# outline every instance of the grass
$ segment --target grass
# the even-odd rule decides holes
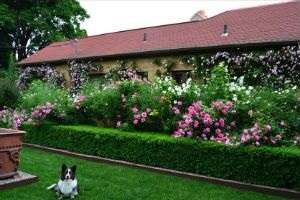
[[[284,199],[277,197],[245,190],[241,190],[223,186],[172,176],[150,172],[144,170],[106,164],[100,164],[70,157],[41,151],[28,148],[23,148],[21,158],[21,171],[39,176],[39,181],[33,184],[8,190],[0,191],[0,200],[41,200],[56,199],[55,192],[46,190],[45,188],[58,180],[61,164],[65,162],[68,166],[75,164],[78,166],[78,173],[77,177],[81,190],[79,195],[74,199],[83,200],[147,200],[182,200],[186,199],[193,200],[211,200],[209,199],[217,200],[226,199],[237,200],[271,200]]]

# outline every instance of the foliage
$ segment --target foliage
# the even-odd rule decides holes
[[[50,109],[51,113],[47,113],[47,118],[50,118],[51,120],[60,121],[65,117],[66,117],[67,113],[71,112],[73,104],[73,101],[66,90],[59,89],[51,87],[39,80],[35,80],[29,85],[28,89],[22,92],[22,97],[20,101],[20,107],[26,110],[30,113],[37,111],[42,111],[44,108],[49,111]],[[39,118],[39,116],[35,117]],[[30,118],[34,119],[34,117]],[[48,107],[48,109],[45,108]],[[36,120],[33,121],[36,122]]]
[[[228,52],[227,51],[221,52],[211,55],[184,56],[181,60],[182,63],[194,66],[194,74],[206,81],[204,77],[209,77],[214,67],[223,61],[227,65],[231,76],[244,76],[245,83],[252,86],[257,85],[266,84],[273,87],[273,88],[280,89],[286,85],[284,84],[298,85],[299,87],[300,81],[299,83],[300,66],[299,62],[300,56],[298,47],[294,46],[286,46],[279,49],[274,49],[263,51],[246,52],[235,50]]]
[[[51,67],[48,65],[44,66],[34,67],[27,67],[23,69],[22,70],[20,75],[17,81],[17,87],[20,89],[25,89],[28,83],[29,82],[35,79],[40,78],[48,84],[49,86],[54,87],[64,87],[64,78],[62,73],[58,72],[55,68]]]
[[[66,124],[95,124],[106,127],[116,127],[123,130],[163,131],[177,137],[182,136],[193,137],[197,139],[215,141],[233,145],[251,145],[255,146],[266,145],[284,145],[288,146],[293,144],[293,138],[297,137],[299,109],[296,87],[292,88],[277,92],[264,87],[257,88],[250,86],[244,86],[243,77],[236,79],[230,79],[226,66],[220,64],[212,70],[211,78],[207,78],[207,84],[199,85],[189,79],[185,84],[177,85],[170,77],[158,78],[154,84],[136,78],[115,83],[103,88],[93,84],[84,84],[82,92],[74,96],[70,96],[57,90],[42,86],[31,89],[24,93],[22,108],[33,109],[37,106],[41,106],[48,102],[54,105],[48,120]]]
[[[155,58],[152,62],[153,65],[160,66],[162,65],[162,63],[161,59],[157,58]]]
[[[168,58],[160,59],[154,59],[152,63],[153,64],[160,67],[161,66],[163,67],[164,71],[163,75],[166,76],[170,76],[171,72],[173,67],[175,67],[176,63],[172,57],[166,57]],[[160,78],[160,74],[156,74],[159,76]],[[160,73],[159,69],[157,72]]]
[[[122,107],[118,113],[118,117],[117,127],[127,130],[148,130],[155,131],[162,130],[162,122],[161,118],[157,114],[157,110],[161,108],[159,103],[160,95],[158,91],[153,88],[149,82],[136,79],[129,81],[124,81],[119,83],[117,87],[120,93],[120,99]],[[157,126],[153,126],[154,123]]]
[[[201,142],[184,138],[178,139],[163,135],[147,133],[143,133],[121,132],[117,130],[100,128],[85,126],[46,126],[37,127],[26,124],[23,127],[28,133],[24,140],[31,143],[82,153],[148,165],[195,173],[215,177],[240,181],[248,183],[265,185],[283,188],[287,188],[300,191],[300,160],[299,158],[300,152],[298,148],[276,148],[264,147],[256,148],[239,146],[239,147],[207,142]],[[56,138],[64,138],[62,141]]]
[[[176,62],[171,58],[166,58],[162,60],[162,65],[165,70],[164,74],[166,75],[170,75],[172,69],[176,64]]]
[[[201,90],[202,88],[203,93],[201,96],[201,100],[207,104],[208,104],[214,101],[221,100],[226,101],[231,100],[230,97],[231,91],[230,93],[229,88],[228,86],[230,82],[230,77],[228,72],[228,68],[222,63],[219,64],[212,69],[211,74],[210,76],[206,78],[206,84],[203,84]]]
[[[10,107],[14,107],[17,106],[17,103],[20,96],[19,90],[17,89],[14,81],[6,79],[1,79],[0,77],[0,109],[4,106]]]
[[[0,77],[2,77],[6,79],[8,79],[12,81],[14,81],[18,79],[18,74],[19,70],[16,68],[16,64],[14,59],[13,58],[12,54],[11,53],[10,56],[9,56],[7,61],[7,65],[4,65],[2,69],[1,68],[1,63],[0,64]],[[1,61],[1,57],[0,56],[0,61]],[[1,47],[1,43],[0,45]]]
[[[187,82],[180,85],[176,84],[176,83],[171,77],[167,76],[163,78],[157,78],[154,83],[154,88],[158,90],[164,98],[170,102],[177,101],[183,101],[186,105],[191,103],[199,98],[201,94],[201,90],[199,86],[193,81],[190,79],[187,80]]]
[[[159,102],[155,105],[159,105],[156,109],[157,114],[160,118],[162,122],[163,126],[163,130],[168,133],[172,133],[177,126],[177,122],[180,117],[178,114],[178,112],[186,110],[188,106],[198,99],[199,99],[201,94],[199,86],[189,78],[186,83],[181,85],[177,85],[175,81],[170,77],[166,76],[163,78],[157,78],[153,86],[157,91],[160,95],[159,96]]]
[[[105,79],[110,83],[113,83],[118,81],[129,80],[133,79],[138,78],[138,73],[141,72],[140,68],[137,66],[135,62],[131,61],[132,62],[122,61],[118,61],[118,66],[117,66],[110,68],[109,72],[105,75]]]
[[[119,111],[121,106],[119,97],[120,95],[118,89],[114,88],[109,89],[101,90],[96,86],[86,86],[82,92],[84,99],[80,105],[80,109],[84,109],[85,111],[93,121],[103,126],[109,126],[113,127],[115,124],[117,119],[116,117]]]
[[[71,94],[78,94],[83,88],[84,84],[88,82],[89,78],[88,74],[91,70],[98,69],[98,66],[97,66],[91,62],[82,62],[70,61],[69,63],[69,67],[71,78],[71,83],[70,90]]]
[[[229,133],[236,125],[236,121],[230,121],[235,118],[230,115],[236,115],[236,110],[234,110],[232,102],[223,103],[222,101],[214,102],[213,106],[210,108],[205,107],[199,100],[188,107],[188,113],[182,113],[183,118],[178,123],[178,128],[173,133],[175,137],[179,137],[183,136],[190,137],[195,137],[204,140],[208,140],[212,141],[223,142],[227,144],[231,144]],[[180,111],[176,114],[181,114]]]
[[[41,125],[43,119],[44,119],[49,115],[52,110],[54,106],[54,105],[50,104],[52,103],[46,102],[45,105],[40,106],[40,105],[37,106],[31,109],[31,118],[28,119],[27,122],[31,122],[34,121],[34,124],[38,126]]]
[[[246,104],[240,105],[240,110],[247,109],[251,112],[250,119],[253,123],[254,120],[258,121],[261,125],[268,124],[272,126],[272,130],[284,137],[293,137],[297,134],[300,127],[299,119],[300,113],[300,108],[299,91],[297,91],[296,86],[292,87],[286,86],[286,89],[281,91],[274,91],[266,87],[259,87],[254,90],[252,96],[251,100]]]
[[[15,129],[19,129],[21,127],[21,123],[27,120],[26,110],[21,110],[21,111],[17,109],[14,110],[10,108],[5,107],[1,110],[0,111],[0,127],[11,128]]]
[[[296,46],[288,46],[282,48],[278,50],[271,50],[267,51],[264,55],[259,56],[259,62],[266,68],[266,72],[263,72],[263,75],[258,79],[263,81],[261,83],[271,85],[276,88],[280,88],[284,85],[282,84],[300,85],[300,65],[299,61],[300,57],[299,50]]]
[[[13,48],[13,51],[17,58],[19,60],[23,59],[37,50],[42,48],[54,41],[70,39],[78,37],[86,36],[86,31],[80,28],[80,23],[90,16],[85,11],[81,6],[79,2],[75,0],[66,0],[62,1],[58,0],[48,0],[44,1],[34,0],[26,0],[18,1],[2,0],[0,4],[0,26],[1,32],[3,32],[6,39],[6,43]]]
[[[54,103],[58,98],[62,98],[63,94],[66,93],[64,90],[57,89],[49,86],[40,80],[34,80],[33,82],[29,84],[28,88],[22,92],[22,96],[21,103],[20,107],[25,108],[23,109],[29,110],[34,107],[38,105],[43,105],[47,102],[52,102]]]

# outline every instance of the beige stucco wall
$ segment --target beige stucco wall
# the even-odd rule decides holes
[[[183,56],[169,56],[167,57],[143,57],[130,59],[126,59],[118,60],[120,61],[126,61],[129,63],[133,61],[136,65],[138,67],[144,72],[148,72],[148,77],[150,81],[152,81],[156,75],[158,69],[159,70],[160,70],[163,74],[164,70],[163,66],[158,66],[152,63],[156,59],[160,59],[161,61],[164,59],[169,58],[173,61],[175,62],[175,66],[172,69],[172,71],[188,70],[192,70],[192,66],[188,66],[181,63],[180,62],[180,58]],[[108,73],[108,72],[112,67],[116,67],[120,65],[119,64],[117,60],[109,59],[98,59],[100,60],[95,60],[93,61],[94,63],[102,66],[102,71],[99,72],[102,73]],[[66,64],[52,65],[54,64],[50,65],[56,68],[59,72],[63,73],[65,78],[66,78],[66,86],[69,87],[71,78],[70,77],[68,65],[65,63]]]
[[[187,66],[180,63],[180,60],[181,56],[173,56],[171,57],[153,57],[143,58],[129,59],[125,59],[121,61],[126,61],[129,63],[133,61],[135,62],[136,66],[140,68],[142,72],[148,72],[148,77],[151,81],[156,76],[157,70],[160,70],[163,74],[164,70],[163,66],[158,66],[152,63],[156,59],[164,60],[162,59],[169,58],[176,63],[174,67],[173,66],[172,71],[183,70],[192,70],[191,66]],[[101,64],[102,67],[103,65],[103,73],[107,73],[108,72],[110,68],[119,66],[118,65],[117,60],[101,60],[94,63]]]

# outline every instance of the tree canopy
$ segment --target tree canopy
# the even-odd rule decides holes
[[[79,2],[76,0],[0,0],[0,39],[1,37],[0,46],[0,63],[6,59],[3,58],[11,52],[15,55],[17,60],[23,59],[34,52],[46,46],[54,41],[59,41],[67,39],[72,39],[78,37],[86,36],[86,30],[80,28],[80,23],[89,17],[85,9],[81,7]]]

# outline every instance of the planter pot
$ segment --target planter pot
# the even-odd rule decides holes
[[[23,135],[25,135],[26,132],[18,130],[0,128],[0,180],[12,177],[18,174],[18,168],[20,160],[20,152],[22,147],[22,143],[21,139]]]

